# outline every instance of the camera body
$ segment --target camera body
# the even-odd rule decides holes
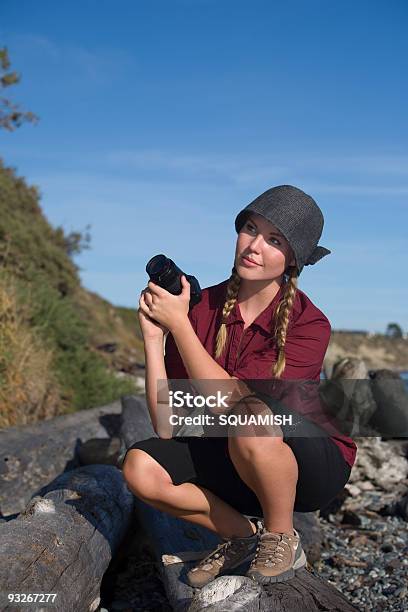
[[[180,295],[182,291],[181,280],[183,273],[191,286],[190,295],[190,308],[201,301],[202,293],[198,281],[194,276],[185,274],[173,261],[162,254],[158,254],[150,259],[146,266],[146,271],[151,281],[168,291],[174,295]]]

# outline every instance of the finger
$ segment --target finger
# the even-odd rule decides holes
[[[145,303],[144,296],[142,296],[139,301],[139,306],[143,313],[144,312],[145,314],[149,314],[149,308],[147,304]]]
[[[143,294],[143,298],[146,304],[150,307],[152,306],[153,302],[153,298],[152,294],[148,291],[147,292]]]
[[[149,281],[148,284],[148,289],[154,294],[160,295],[164,295],[169,292],[164,289],[151,281]]]
[[[190,291],[191,287],[189,282],[186,278],[185,275],[182,275],[181,279],[182,285],[182,290],[183,294],[185,292],[188,294]]]
[[[148,318],[148,314],[147,313],[143,311],[142,307],[139,306],[138,311],[138,316],[141,318]]]

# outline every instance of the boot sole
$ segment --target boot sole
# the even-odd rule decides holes
[[[306,556],[303,550],[302,551],[300,557],[297,559],[292,568],[276,576],[270,576],[262,574],[257,571],[248,572],[247,576],[251,578],[255,581],[261,584],[267,584],[271,583],[284,582],[289,580],[295,577],[295,571],[300,569],[306,566],[307,562]]]

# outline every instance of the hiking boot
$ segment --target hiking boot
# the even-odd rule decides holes
[[[261,584],[273,582],[282,582],[290,579],[295,576],[295,570],[299,569],[305,566],[307,561],[300,542],[300,536],[295,529],[295,535],[291,535],[286,533],[277,533],[269,532],[264,529],[260,536],[255,558],[254,558],[246,575]]]
[[[241,538],[223,539],[224,541],[216,547],[216,549],[198,563],[198,565],[191,569],[187,574],[188,583],[195,588],[201,588],[219,576],[230,573],[242,564],[251,560],[255,555],[259,537],[262,527],[262,522],[257,523],[257,532],[251,536]]]

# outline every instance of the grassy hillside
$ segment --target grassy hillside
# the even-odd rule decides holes
[[[144,360],[136,310],[116,308],[98,296],[87,291],[81,286],[77,268],[70,256],[70,241],[61,228],[53,228],[43,215],[39,202],[39,193],[35,187],[31,187],[11,169],[4,166],[0,160],[0,427],[31,422],[64,413],[105,404],[135,390],[134,378],[125,375],[133,363],[137,364]],[[118,376],[117,370],[125,372],[122,377]]]

